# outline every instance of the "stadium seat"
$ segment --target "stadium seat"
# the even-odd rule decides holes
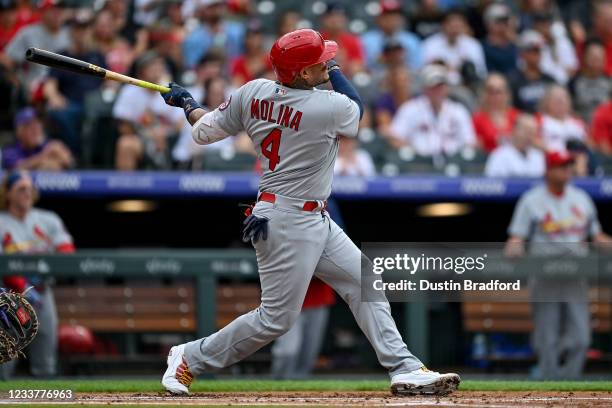
[[[469,147],[464,149],[459,153],[453,156],[447,158],[447,162],[446,169],[449,169],[449,165],[453,166],[457,166],[458,174],[453,174],[453,172],[446,172],[447,175],[452,176],[457,176],[462,174],[481,175],[483,174],[487,158],[486,154],[481,150]]]
[[[599,166],[603,171],[604,174],[608,175],[612,174],[612,156],[606,155],[602,153],[598,152],[593,152],[593,156]]]
[[[358,136],[359,142],[359,147],[363,149],[369,153],[372,159],[377,166],[377,168],[384,162],[385,156],[391,148],[386,140],[380,135],[375,132],[371,129],[361,129]]]
[[[392,164],[396,165],[400,173],[420,173],[424,174],[431,173],[436,173],[440,170],[435,166],[431,157],[427,157],[416,155],[412,149],[407,148],[403,148],[399,150],[388,151],[385,155],[385,164]]]
[[[203,162],[202,169],[212,171],[252,171],[255,165],[256,159],[252,154],[236,152],[232,149],[208,149],[203,156]]]

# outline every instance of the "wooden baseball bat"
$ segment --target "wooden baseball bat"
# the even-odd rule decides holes
[[[26,59],[29,61],[55,68],[69,71],[80,74],[89,75],[133,85],[163,93],[169,92],[170,88],[114,72],[80,60],[37,48],[29,48],[26,52]]]

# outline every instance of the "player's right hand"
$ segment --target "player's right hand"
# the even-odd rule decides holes
[[[170,92],[160,93],[164,100],[166,104],[177,107],[184,108],[186,101],[190,99],[192,100],[194,99],[190,93],[184,88],[177,84],[173,82],[169,84]]]
[[[253,244],[257,243],[260,238],[265,241],[268,236],[268,219],[251,214],[244,220],[243,225],[243,235],[242,240],[246,243],[252,240]]]

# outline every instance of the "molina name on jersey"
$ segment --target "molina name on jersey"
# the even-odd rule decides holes
[[[283,127],[292,129],[298,131],[302,116],[302,112],[292,107],[281,104],[278,110],[278,114],[274,116],[274,109],[275,101],[261,100],[254,98],[251,101],[251,118],[277,124]]]

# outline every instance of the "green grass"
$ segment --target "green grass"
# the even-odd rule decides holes
[[[316,380],[294,381],[252,380],[209,380],[203,379],[194,383],[191,388],[192,392],[251,392],[256,391],[263,392],[286,391],[384,391],[388,390],[389,382],[381,380]],[[127,380],[123,379],[111,380],[80,380],[20,380],[0,382],[0,392],[6,392],[11,389],[70,389],[76,392],[159,392],[163,391],[160,383],[155,380]],[[461,383],[460,390],[469,391],[612,391],[612,381],[480,381],[468,380]]]

